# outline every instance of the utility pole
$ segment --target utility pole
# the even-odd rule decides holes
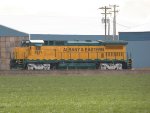
[[[98,8],[104,10],[104,13],[100,13],[103,14],[105,15],[104,21],[105,25],[105,39],[107,39],[106,35],[107,31],[107,14],[111,14],[112,13],[107,13],[108,10],[112,8],[110,8],[105,6],[105,7]]]
[[[110,36],[110,19],[108,19],[108,36]]]
[[[29,33],[29,40],[31,40],[31,35]]]
[[[113,7],[113,11],[110,11],[114,13],[113,22],[113,40],[115,40],[116,32],[116,13],[119,11],[115,9],[120,6],[114,5],[110,5]]]

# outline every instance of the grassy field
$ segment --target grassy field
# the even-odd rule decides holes
[[[83,76],[71,76],[73,75],[65,76],[66,75],[58,76],[60,75],[54,76],[0,76],[0,113],[150,113],[150,75],[147,74],[143,75],[99,75],[91,76],[93,75]]]

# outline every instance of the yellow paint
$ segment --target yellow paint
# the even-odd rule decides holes
[[[47,46],[37,47],[33,46],[29,47],[16,47],[14,50],[14,58],[17,59],[25,59],[38,60],[36,59],[45,60],[43,59],[50,60],[55,60],[55,59],[59,60],[63,59],[66,60],[73,59],[75,60],[80,59],[84,60],[89,59],[95,60],[93,59],[100,59],[102,60],[107,59],[111,60],[115,59],[122,60],[120,59],[126,60],[126,46],[124,45],[109,45],[107,46]]]

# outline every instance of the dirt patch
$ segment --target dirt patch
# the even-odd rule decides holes
[[[86,76],[90,75],[94,76],[99,75],[113,75],[120,74],[118,75],[122,74],[120,75],[135,74],[133,75],[140,74],[150,74],[150,68],[149,70],[143,69],[135,69],[133,70],[111,70],[107,71],[99,70],[59,70],[43,71],[35,71],[19,70],[4,71],[0,71],[0,75],[14,75],[12,76],[17,75],[42,75],[40,76],[45,75],[60,75],[58,76],[65,75],[77,75],[75,76],[80,75]]]

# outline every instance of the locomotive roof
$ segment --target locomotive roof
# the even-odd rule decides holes
[[[66,45],[78,45],[82,46],[85,45],[83,46],[96,45],[94,46],[99,45],[125,45],[129,44],[125,41],[118,40],[110,41],[104,41],[98,40],[96,41],[87,40],[83,41],[66,41]]]
[[[123,45],[127,45],[128,43],[126,41],[118,40],[104,41],[100,40],[94,41],[90,40],[80,41],[76,40],[78,41],[67,41],[68,44],[82,44],[80,43],[85,44],[96,44],[107,45],[111,44],[112,45],[119,45],[119,44]]]
[[[101,43],[108,45],[110,44],[117,45],[121,44],[122,45],[127,45],[129,43],[127,41],[119,40],[115,40],[111,41],[106,41]]]

